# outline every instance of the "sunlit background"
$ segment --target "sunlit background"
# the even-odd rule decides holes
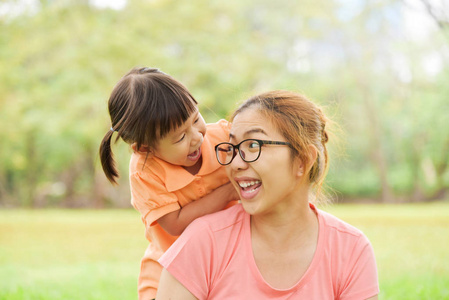
[[[112,187],[102,174],[97,153],[100,141],[110,128],[107,101],[113,85],[134,66],[157,67],[184,83],[200,104],[200,110],[208,123],[229,116],[238,103],[257,93],[274,89],[299,91],[321,105],[335,122],[330,140],[331,164],[327,182],[327,194],[336,204],[326,208],[365,231],[373,243],[379,266],[382,299],[449,299],[449,247],[445,241],[449,236],[449,3],[445,0],[313,0],[241,1],[103,0],[20,0],[14,1],[0,0],[0,299],[134,299],[139,262],[146,245],[138,213],[131,208],[127,173],[130,151],[126,144],[118,142],[113,149],[121,172],[120,185]]]

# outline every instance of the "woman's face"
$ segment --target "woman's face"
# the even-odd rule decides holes
[[[234,187],[238,190],[243,207],[250,215],[264,214],[268,214],[291,209],[291,204],[297,201],[295,193],[297,191],[299,162],[294,162],[291,157],[291,151],[287,145],[262,145],[260,156],[256,161],[250,163],[244,162],[238,153],[231,163],[226,167],[227,173]],[[230,133],[230,143],[235,145],[246,139],[255,139],[287,142],[281,134],[258,110],[252,108],[248,108],[237,115],[232,122],[232,127]]]

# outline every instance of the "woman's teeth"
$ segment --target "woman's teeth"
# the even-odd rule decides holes
[[[262,183],[258,180],[255,181],[241,182],[238,183],[240,187],[245,188],[255,185]]]
[[[248,200],[254,198],[258,193],[261,188],[262,184],[260,180],[248,180],[244,181],[239,181],[237,182],[240,188],[239,192],[242,198],[242,199],[246,199]]]

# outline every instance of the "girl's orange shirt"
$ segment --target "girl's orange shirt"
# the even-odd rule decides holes
[[[225,120],[221,120],[216,123],[207,124],[207,131],[201,148],[202,152],[202,166],[197,174],[193,175],[180,166],[175,166],[155,157],[147,157],[147,153],[134,152],[131,158],[129,172],[130,170],[131,204],[141,213],[141,218],[145,226],[145,235],[150,243],[142,260],[141,272],[139,282],[139,299],[141,290],[151,289],[151,295],[155,293],[162,268],[157,261],[178,237],[169,235],[157,222],[160,217],[177,210],[191,202],[201,198],[229,181],[224,168],[216,160],[214,148],[216,144],[229,140],[229,123]],[[143,278],[151,278],[143,283]]]

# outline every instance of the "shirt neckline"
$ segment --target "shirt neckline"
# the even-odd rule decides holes
[[[217,161],[215,157],[215,151],[211,141],[206,133],[203,143],[201,146],[202,156],[202,165],[197,174],[193,175],[182,167],[177,165],[173,165],[156,157],[148,158],[146,164],[149,169],[158,176],[163,176],[164,181],[168,192],[172,192],[180,189],[186,186],[192,182],[197,178],[201,177],[214,172],[222,166]],[[153,164],[157,164],[161,166],[165,174],[161,173]],[[145,159],[145,157],[141,157],[140,159]],[[143,154],[137,153],[141,156]],[[179,175],[181,171],[182,176]]]
[[[311,263],[302,277],[292,287],[285,289],[279,289],[272,286],[264,279],[258,268],[254,258],[251,239],[250,215],[246,213],[246,216],[244,220],[245,235],[244,240],[246,244],[246,255],[248,258],[248,266],[255,277],[259,288],[267,292],[291,293],[305,286],[311,279],[314,273],[317,269],[324,251],[325,231],[324,221],[320,212],[312,203],[309,203],[309,207],[316,213],[319,225],[317,247]]]

